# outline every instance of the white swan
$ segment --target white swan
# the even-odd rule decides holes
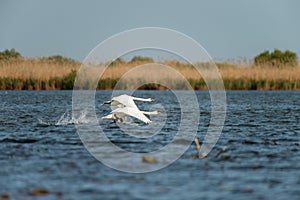
[[[112,100],[105,102],[104,105],[115,106],[120,107],[118,108],[127,107],[132,107],[137,108],[136,103],[135,105],[134,100],[149,102],[151,102],[156,101],[152,98],[140,98],[131,96],[124,94],[125,95],[116,96],[118,97],[113,97]]]
[[[162,114],[158,111],[153,111],[149,112],[145,111],[141,111],[136,107],[137,108],[131,107],[122,107],[124,108],[119,108],[112,111],[109,115],[102,117],[102,119],[111,119],[115,121],[116,122],[124,123],[126,119],[126,116],[131,116],[136,118],[142,121],[147,124],[151,123],[151,120],[144,115]]]
[[[135,100],[148,102],[152,102],[155,100],[152,98],[141,98],[130,96],[125,94],[115,97],[113,97],[112,100],[105,102],[104,105],[108,105],[114,107],[118,107],[112,111],[111,114],[106,116],[102,117],[102,119],[112,119],[116,122],[119,122],[124,123],[126,119],[126,116],[131,116],[136,118],[142,121],[147,124],[151,123],[151,120],[146,117],[145,114],[149,115],[156,114],[160,114],[160,112],[158,111],[147,112],[145,111],[140,111],[138,107],[136,105],[134,101]]]

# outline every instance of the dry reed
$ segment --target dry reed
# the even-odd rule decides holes
[[[245,64],[241,63],[235,64],[218,63],[217,65],[224,82],[226,89],[300,89],[300,66],[294,67],[277,68],[266,66],[253,66],[249,63]],[[12,79],[19,83],[17,89],[22,89],[22,82],[30,80],[37,80],[43,85],[42,81],[49,81],[49,86],[42,87],[40,88],[60,89],[62,88],[56,88],[55,81],[57,82],[61,79],[69,75],[73,70],[77,71],[80,67],[80,63],[63,63],[53,62],[45,59],[37,58],[32,59],[12,59],[0,62],[0,79],[2,79],[2,89],[9,88],[11,87],[5,87],[5,82],[8,79]],[[105,80],[100,84],[102,89],[111,89],[118,79],[124,75],[127,72],[133,69],[137,66],[148,64],[148,62],[129,62],[127,63],[117,63],[108,67],[101,78]],[[196,89],[206,89],[205,84],[202,79],[200,74],[190,64],[180,63],[176,61],[164,61],[160,63],[172,67],[180,73],[191,82],[191,85]]]
[[[38,58],[34,59],[11,59],[8,61],[1,61],[0,64],[0,78],[13,78],[25,80],[25,79],[48,80],[55,77],[62,77],[67,75],[73,70],[78,70],[80,66],[79,64],[69,63],[63,63],[51,62],[44,59],[41,59]]]

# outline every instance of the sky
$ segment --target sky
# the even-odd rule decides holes
[[[145,27],[160,27],[172,29],[183,33],[191,37],[203,46],[213,59],[219,60],[247,58],[251,59],[264,50],[272,50],[276,48],[282,50],[290,50],[300,55],[300,1],[296,0],[209,0],[205,1],[201,0],[180,1],[172,0],[111,0],[103,1],[89,0],[83,1],[73,0],[29,0],[25,1],[11,0],[0,0],[0,51],[14,48],[26,57],[35,57],[57,55],[61,55],[78,60],[83,60],[93,48],[106,39],[116,34],[129,29]]]

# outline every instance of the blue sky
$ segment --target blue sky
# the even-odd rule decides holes
[[[203,46],[214,59],[237,59],[245,57],[250,59],[264,50],[272,50],[276,48],[283,50],[289,49],[295,52],[300,56],[300,1],[294,0],[253,0],[249,1],[243,0],[223,0],[197,1],[153,0],[149,1],[141,0],[119,0],[103,1],[89,0],[85,1],[35,0],[20,1],[14,0],[0,0],[0,50],[14,48],[27,57],[48,56],[58,54],[80,60],[84,59],[91,50],[99,43],[109,37],[122,31],[134,28],[150,26],[169,28],[182,32],[193,38]]]

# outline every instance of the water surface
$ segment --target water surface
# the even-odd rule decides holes
[[[0,193],[9,193],[12,199],[33,199],[29,194],[32,189],[43,188],[51,193],[40,198],[45,199],[175,199],[270,199],[274,197],[278,199],[295,199],[300,197],[300,143],[299,139],[300,131],[300,91],[227,91],[227,115],[223,133],[213,151],[204,159],[196,159],[197,152],[194,144],[186,151],[182,157],[168,167],[158,171],[142,174],[135,174],[120,172],[107,167],[94,158],[84,147],[78,135],[71,115],[72,97],[72,91],[0,91]],[[147,152],[160,148],[170,142],[176,132],[180,118],[180,112],[176,111],[179,105],[171,92],[161,91],[136,91],[136,96],[153,97],[163,106],[168,116],[161,132],[153,139],[137,139],[131,136],[125,136],[116,125],[106,121],[98,122],[103,126],[108,137],[118,146],[132,152]],[[197,94],[200,105],[201,119],[197,136],[201,141],[208,126],[210,114],[209,99],[208,93],[200,91]],[[109,108],[100,106],[101,103],[110,98],[110,91],[98,91],[96,101],[97,116],[101,117],[109,112]],[[80,121],[86,123],[83,112]],[[138,104],[142,107],[148,108],[143,104]],[[220,151],[226,147],[225,153]]]

